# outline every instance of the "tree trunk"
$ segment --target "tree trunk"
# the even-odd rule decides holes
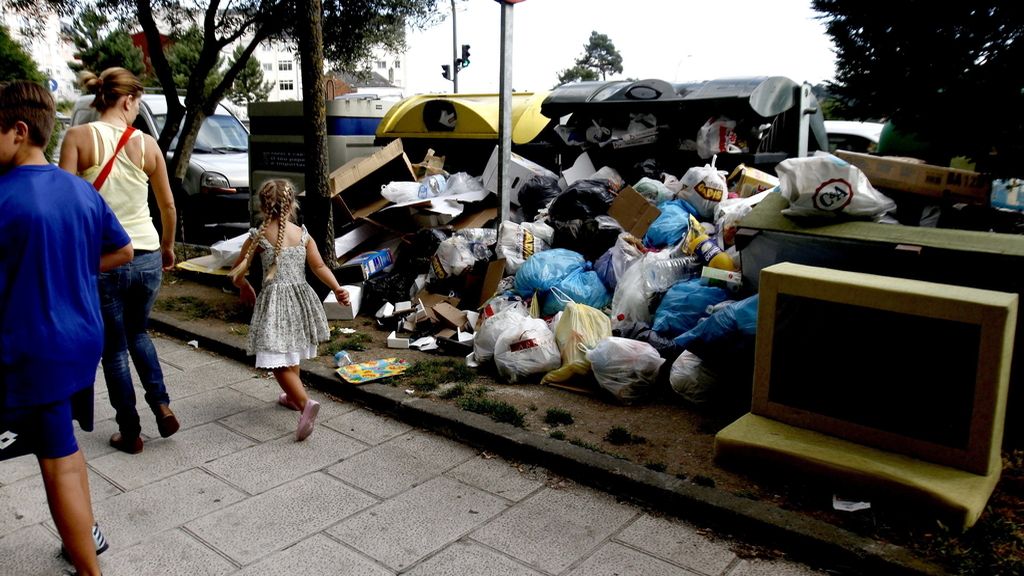
[[[305,178],[306,197],[304,219],[311,236],[315,239],[325,264],[332,269],[338,265],[334,250],[334,237],[332,207],[328,185],[328,168],[326,138],[325,84],[323,75],[324,57],[322,23],[322,0],[300,0],[302,23],[297,28],[306,32],[297,35],[301,59],[301,74],[303,86],[303,127],[306,171]],[[319,281],[314,286],[323,286]]]

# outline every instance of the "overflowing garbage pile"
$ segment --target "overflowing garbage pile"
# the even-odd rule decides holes
[[[737,222],[760,198],[739,167],[731,177],[715,167],[713,157],[708,163],[627,183],[613,167],[604,166],[589,173],[557,174],[519,159],[531,171],[516,188],[516,219],[498,223],[472,218],[460,226],[459,217],[486,211],[494,179],[434,169],[432,174],[381,184],[382,196],[393,204],[379,211],[408,210],[412,221],[435,224],[405,235],[385,249],[360,254],[338,269],[339,279],[358,283],[359,301],[342,313],[337,302],[327,302],[329,317],[350,318],[360,311],[373,316],[379,328],[389,332],[388,346],[464,356],[471,366],[494,371],[500,380],[510,383],[536,383],[601,395],[611,401],[628,404],[648,400],[659,388],[670,389],[697,405],[725,396],[744,397],[735,387],[750,387],[758,298],[744,293],[739,258],[731,238]],[[735,192],[745,183],[745,197]]]

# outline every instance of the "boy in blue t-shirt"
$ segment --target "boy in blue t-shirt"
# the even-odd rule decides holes
[[[97,285],[99,272],[130,262],[133,252],[130,240],[113,213],[90,184],[48,163],[43,152],[53,128],[56,112],[52,96],[40,85],[19,81],[0,86],[0,461],[33,452],[38,460],[50,509],[68,556],[80,576],[100,574],[96,550],[107,546],[94,525],[85,459],[75,440],[72,420],[77,419],[83,430],[92,430],[92,388],[103,345],[103,332]]]

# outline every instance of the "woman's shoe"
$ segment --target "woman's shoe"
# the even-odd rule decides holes
[[[97,556],[108,550],[109,544],[98,527],[98,523],[94,523],[92,530],[92,534],[96,550]],[[61,556],[66,560],[70,562],[70,557],[67,550],[62,543],[61,550]]]
[[[315,420],[319,410],[320,405],[316,400],[308,399],[304,408],[300,416],[296,433],[296,440],[300,441],[304,440],[313,432]]]
[[[301,411],[301,409],[298,405],[291,401],[287,394],[287,393],[282,392],[278,399],[278,403],[283,406],[291,410],[297,411]]]

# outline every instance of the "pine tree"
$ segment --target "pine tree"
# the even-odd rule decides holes
[[[584,47],[584,52],[575,62],[574,66],[562,71],[558,76],[559,84],[583,80],[606,80],[609,73],[623,73],[622,58],[610,38],[606,35],[593,31],[588,42]]]
[[[273,86],[272,82],[264,82],[264,75],[260,64],[255,58],[249,57],[245,63],[244,67],[240,70],[226,97],[233,103],[239,106],[245,106],[249,103],[266,101]],[[244,48],[240,45],[235,48],[231,62],[233,66],[242,56]]]
[[[122,67],[141,77],[145,71],[141,49],[134,45],[128,33],[122,26],[109,31],[109,18],[94,8],[90,7],[83,10],[63,32],[65,38],[71,41],[75,48],[75,60],[67,63],[73,72],[90,71],[97,74],[110,67]]]

